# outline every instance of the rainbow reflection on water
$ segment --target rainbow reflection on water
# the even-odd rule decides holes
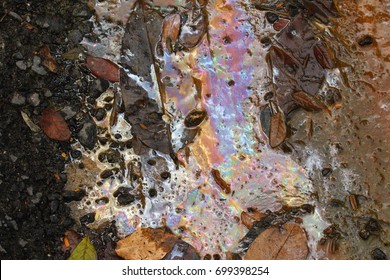
[[[259,120],[260,110],[259,105],[253,101],[261,99],[261,90],[253,88],[254,80],[258,83],[266,82],[270,78],[265,75],[267,66],[265,59],[266,51],[262,49],[256,37],[243,1],[235,0],[226,1],[209,1],[207,5],[208,21],[208,35],[204,37],[197,47],[188,52],[164,53],[164,67],[159,71],[162,84],[169,78],[169,86],[165,85],[166,98],[164,106],[170,116],[174,142],[178,142],[183,127],[182,120],[194,108],[203,108],[208,112],[208,118],[201,126],[200,132],[187,147],[190,152],[185,166],[176,167],[170,158],[157,152],[157,156],[165,161],[171,177],[168,181],[160,182],[152,176],[148,166],[142,165],[144,175],[142,191],[146,194],[148,187],[152,186],[164,190],[154,199],[145,198],[144,205],[118,206],[112,196],[113,192],[120,186],[132,186],[127,175],[128,171],[124,170],[126,177],[108,179],[99,186],[95,185],[87,200],[91,200],[104,195],[110,199],[107,205],[86,204],[84,199],[78,207],[97,212],[96,217],[101,220],[114,219],[121,237],[131,234],[137,227],[158,227],[165,224],[176,234],[196,248],[201,255],[210,254],[222,254],[235,249],[247,230],[240,220],[241,212],[250,207],[256,208],[263,212],[267,210],[276,211],[284,205],[295,206],[310,202],[311,185],[303,169],[288,156],[269,147],[266,135],[262,131]],[[218,170],[223,178],[231,187],[231,193],[227,194],[222,191],[211,174],[212,169]],[[92,152],[84,151],[100,170],[113,167],[99,163],[97,157],[99,149]],[[126,167],[130,161],[137,160],[143,163],[147,161],[128,151],[122,152]],[[101,127],[113,130],[107,121],[99,123]],[[177,147],[179,157],[189,152]],[[122,118],[123,127],[128,133],[128,125]],[[115,132],[120,134],[125,133],[116,127]],[[200,81],[201,88],[195,84]]]

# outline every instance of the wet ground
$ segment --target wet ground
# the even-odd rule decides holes
[[[148,6],[134,6],[134,1],[51,1],[44,4],[40,1],[8,0],[3,3],[0,11],[1,141],[0,181],[1,185],[0,248],[2,259],[64,259],[70,254],[61,247],[65,231],[72,229],[91,238],[100,259],[118,258],[113,250],[117,241],[141,227],[168,227],[173,234],[192,246],[201,258],[252,257],[255,246],[245,254],[253,241],[274,226],[304,229],[304,248],[303,259],[380,259],[389,256],[390,222],[388,118],[389,114],[389,47],[388,43],[389,1],[337,1],[337,8],[329,1],[212,1],[193,4],[182,1],[156,1]],[[49,107],[59,111],[69,126],[72,136],[70,141],[61,142],[49,139],[37,126],[44,109]],[[105,58],[121,66],[120,82],[103,80],[109,78],[90,73],[87,55]],[[255,225],[247,225],[244,215],[255,216]],[[54,58],[56,67],[46,63],[48,59],[46,47]],[[130,16],[122,11],[137,7]],[[305,2],[324,3],[314,7]]]

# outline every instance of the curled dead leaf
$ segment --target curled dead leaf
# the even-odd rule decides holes
[[[57,71],[57,65],[48,47],[44,47],[40,49],[39,54],[42,60],[41,64],[45,67],[50,71],[54,73],[58,72]]]
[[[87,66],[93,75],[97,76],[96,77],[104,79],[113,82],[119,82],[120,72],[119,66],[112,62],[106,59],[100,58],[99,57],[87,56],[86,60]]]
[[[149,228],[141,228],[133,233],[127,237],[119,241],[115,250],[118,255],[123,258],[127,260],[160,260],[172,250],[178,238],[171,234],[172,233],[167,232],[165,228],[159,228],[155,229]]]
[[[270,105],[271,113],[270,125],[269,138],[269,143],[272,148],[275,148],[284,142],[287,133],[287,129],[285,121],[285,117],[283,112],[274,102],[270,102],[269,105]]]
[[[288,223],[281,229],[277,227],[268,228],[257,237],[251,245],[244,258],[246,260],[302,260],[306,259],[308,252],[306,232],[297,224],[293,223]]]
[[[297,103],[302,107],[307,110],[317,111],[321,111],[321,110],[326,108],[326,106],[315,96],[309,94],[303,91],[300,91],[292,93],[292,97],[296,103]]]
[[[207,113],[205,110],[201,110],[195,109],[196,110],[191,111],[186,117],[184,121],[185,126],[188,128],[195,128],[199,126],[205,119],[207,117]]]
[[[40,130],[39,126],[38,126],[31,120],[27,114],[22,111],[21,110],[21,114],[23,119],[27,125],[30,129],[31,131],[35,132],[39,132]]]
[[[263,218],[267,216],[256,209],[250,208],[252,209],[248,209],[248,212],[244,211],[241,214],[241,222],[249,229],[253,227],[253,223],[256,221],[260,221]]]
[[[222,178],[219,170],[213,169],[212,168],[211,173],[214,179],[218,185],[222,190],[225,194],[230,194],[231,192],[230,184],[229,184]]]
[[[172,52],[172,46],[177,42],[180,31],[180,29],[181,19],[179,14],[173,14],[166,16],[163,23],[162,32],[162,45],[164,48],[169,50],[169,52]]]
[[[63,117],[58,112],[50,108],[48,108],[43,110],[41,117],[39,121],[39,125],[45,134],[50,138],[54,140],[61,141],[67,141],[71,138],[71,133],[67,124]]]
[[[321,66],[326,69],[330,69],[334,68],[334,65],[329,49],[323,45],[317,44],[313,47],[314,56],[315,54],[316,59]]]

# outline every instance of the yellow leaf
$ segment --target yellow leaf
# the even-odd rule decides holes
[[[96,250],[95,249],[90,241],[89,237],[88,236],[82,239],[82,240],[77,246],[74,250],[71,255],[68,259],[71,260],[96,260],[97,258]]]

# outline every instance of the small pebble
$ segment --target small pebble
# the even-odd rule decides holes
[[[29,243],[23,239],[20,238],[18,242],[19,245],[23,248]]]
[[[86,224],[93,223],[95,220],[95,213],[89,213],[85,215],[80,218],[80,223],[82,224]]]
[[[361,39],[359,40],[358,44],[363,47],[363,46],[367,46],[372,44],[373,42],[373,38],[371,36],[367,35],[365,36]]]
[[[387,256],[386,255],[383,251],[378,248],[376,248],[371,252],[371,256],[373,260],[387,260]]]
[[[34,106],[38,106],[40,103],[40,97],[38,93],[33,93],[29,98],[29,100],[30,104]]]
[[[16,66],[20,69],[24,71],[25,70],[27,69],[27,63],[25,61],[21,60],[16,62]]]
[[[98,121],[102,121],[106,116],[106,111],[102,108],[100,108],[96,110],[95,117]]]
[[[267,46],[271,45],[272,42],[270,38],[268,37],[265,37],[261,38],[260,42],[265,46],[267,47]]]
[[[369,238],[370,234],[370,232],[365,229],[363,229],[359,231],[359,235],[363,240],[367,240]]]
[[[272,24],[278,20],[279,19],[279,15],[275,13],[271,12],[267,12],[265,15],[268,22]]]
[[[50,202],[50,209],[52,213],[55,213],[58,209],[59,205],[59,201],[58,200],[54,200]]]
[[[330,168],[325,168],[323,169],[322,169],[321,173],[323,177],[325,177],[329,175],[332,171],[332,169]]]
[[[117,200],[119,204],[120,205],[125,206],[130,204],[135,201],[135,197],[133,195],[129,194],[120,194],[119,196],[118,194]]]
[[[150,197],[153,198],[157,196],[157,192],[156,189],[153,188],[148,191],[150,192],[148,192]]]
[[[85,147],[89,149],[93,149],[96,143],[97,139],[96,140],[97,134],[97,129],[95,125],[91,123],[87,122],[89,123],[85,123],[82,128],[78,134],[78,137],[81,144]]]
[[[62,195],[65,202],[78,201],[79,201],[85,196],[85,192],[83,191],[65,191]]]
[[[81,151],[79,150],[72,150],[71,153],[72,158],[76,159],[80,159],[82,155]]]
[[[111,170],[104,170],[100,175],[101,178],[104,179],[105,179],[113,175],[113,171]]]
[[[18,105],[24,105],[26,100],[26,98],[22,95],[18,93],[14,93],[12,98],[11,100],[11,104]]]

